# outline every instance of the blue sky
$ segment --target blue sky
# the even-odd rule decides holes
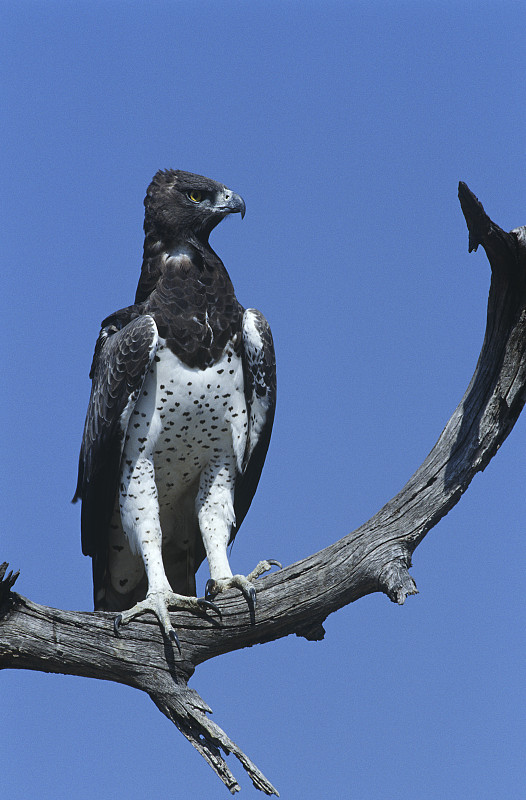
[[[273,440],[258,493],[231,554],[234,571],[248,572],[262,556],[291,563],[331,543],[366,520],[400,489],[430,450],[472,376],[484,334],[489,268],[483,251],[468,256],[465,224],[456,198],[457,182],[464,179],[505,230],[526,223],[524,72],[524,6],[517,2],[133,2],[2,2],[1,141],[3,256],[2,528],[0,558],[21,571],[17,591],[43,604],[72,609],[91,609],[90,561],[80,554],[79,507],[70,505],[89,386],[88,373],[99,323],[109,312],[132,302],[142,254],[143,196],[153,174],[161,167],[183,168],[220,180],[245,197],[247,217],[228,219],[213,233],[212,244],[227,266],[242,304],[260,308],[272,324],[278,357],[279,402]],[[358,800],[525,797],[524,584],[526,420],[522,418],[495,458],[462,500],[415,551],[413,573],[420,592],[401,609],[377,593],[330,616],[321,644],[293,637],[224,656],[199,667],[191,682],[214,710],[214,718],[259,766],[287,800],[348,797]],[[228,793],[194,750],[144,695],[116,684],[7,670],[0,677],[2,704],[1,792],[12,800],[111,797],[228,797]],[[248,799],[258,795],[233,759],[228,759]]]

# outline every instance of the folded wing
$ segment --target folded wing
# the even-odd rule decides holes
[[[91,370],[92,388],[85,424],[79,462],[78,482],[74,500],[82,499],[81,527],[83,554],[94,557],[94,571],[96,571],[95,559],[105,551],[107,534],[119,482],[121,455],[129,420],[155,354],[158,338],[157,328],[154,320],[149,314],[134,318],[120,329],[111,323],[102,328],[96,346]]]
[[[243,316],[242,331],[242,354],[244,373],[245,395],[247,406],[248,430],[247,440],[241,473],[237,476],[234,499],[236,522],[232,532],[231,541],[239,528],[249,508],[258,485],[270,440],[274,418],[276,402],[276,366],[273,340],[269,324],[261,312],[255,309],[246,309]]]

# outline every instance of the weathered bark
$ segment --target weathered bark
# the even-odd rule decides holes
[[[119,639],[113,634],[112,614],[63,611],[37,605],[11,591],[16,575],[5,576],[7,564],[0,568],[0,668],[20,668],[79,675],[124,683],[147,692],[158,706],[205,758],[233,794],[240,788],[220,752],[233,752],[250,775],[256,787],[268,794],[278,794],[257,768],[208,716],[210,708],[187,683],[197,664],[225,652],[295,633],[310,639],[323,639],[323,621],[331,612],[371,592],[382,591],[400,605],[417,590],[409,571],[412,552],[431,528],[456,504],[478,470],[483,470],[511,430],[526,400],[526,227],[506,233],[493,223],[465,184],[459,184],[459,199],[469,230],[469,251],[484,246],[492,271],[485,339],[473,378],[432,451],[400,492],[364,525],[318,553],[258,581],[258,604],[255,623],[250,625],[245,601],[239,593],[231,592],[216,598],[224,617],[220,625],[215,615],[174,613],[172,618],[181,642],[181,655],[162,637],[158,624],[147,617],[123,629]]]

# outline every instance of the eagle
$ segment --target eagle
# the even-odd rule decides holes
[[[155,614],[164,633],[180,645],[169,615],[170,609],[219,610],[213,598],[233,586],[242,591],[254,619],[256,595],[254,580],[279,562],[262,560],[248,576],[231,574],[227,549],[242,524],[256,491],[269,444],[276,405],[276,366],[270,325],[259,310],[241,307],[226,269],[208,242],[211,231],[229,214],[245,214],[245,201],[224,185],[206,177],[179,170],[158,170],[146,192],[143,261],[134,304],[115,312],[102,321],[90,373],[92,385],[80,452],[75,502],[80,498],[82,551],[92,559],[95,610],[116,611],[114,630],[147,612]],[[210,573],[203,598],[196,597],[196,571],[206,555]]]

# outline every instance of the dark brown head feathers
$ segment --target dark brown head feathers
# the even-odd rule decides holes
[[[161,170],[156,173],[148,188],[144,203],[145,207],[145,233],[157,233],[161,238],[174,240],[182,235],[186,238],[196,237],[198,241],[205,243],[213,228],[228,214],[238,212],[244,215],[245,205],[241,197],[233,192],[224,185],[206,177],[179,170]]]

